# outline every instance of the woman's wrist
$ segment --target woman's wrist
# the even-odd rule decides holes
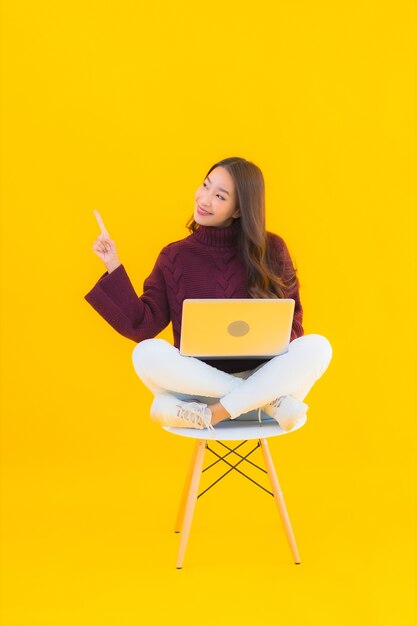
[[[109,263],[107,266],[106,264],[107,271],[109,274],[116,269],[121,265],[120,261],[116,261],[112,263]]]

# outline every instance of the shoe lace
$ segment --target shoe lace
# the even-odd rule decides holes
[[[179,409],[177,416],[185,420],[197,425],[202,425],[210,430],[214,430],[210,420],[211,420],[211,411],[209,415],[206,415],[206,409],[208,408],[206,404],[190,403],[187,408],[180,405],[177,405]]]
[[[270,401],[270,406],[271,406],[275,409],[279,407],[283,400],[284,396],[279,396],[281,397],[275,398],[271,403]]]
[[[276,398],[269,403],[268,406],[272,407],[275,410],[279,407],[282,401],[283,397],[284,396],[279,396],[281,397]],[[262,407],[259,407],[258,410],[258,419],[261,424],[261,417]]]

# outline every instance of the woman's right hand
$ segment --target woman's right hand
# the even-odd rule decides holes
[[[94,209],[94,213],[100,228],[101,233],[96,240],[92,248],[95,253],[104,263],[109,273],[115,269],[121,264],[118,257],[115,242],[111,239],[100,215],[98,211]]]

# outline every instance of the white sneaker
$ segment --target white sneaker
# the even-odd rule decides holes
[[[293,429],[294,427],[304,415],[308,408],[307,404],[298,400],[290,395],[286,395],[278,398],[262,408],[262,410],[275,419],[281,428],[287,432]]]
[[[166,426],[190,428],[202,429],[207,428],[214,431],[211,421],[212,416],[211,411],[206,404],[198,402],[188,402],[182,401],[171,394],[160,394],[155,397],[150,410],[152,420],[162,425]]]

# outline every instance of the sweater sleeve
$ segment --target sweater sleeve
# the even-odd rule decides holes
[[[156,337],[169,323],[171,318],[165,280],[162,268],[162,252],[160,254],[151,273],[145,280],[143,286],[143,294],[139,297],[136,293],[123,264],[119,266],[110,273],[106,272],[102,275],[94,286],[83,298],[121,335],[138,343],[144,339]]]
[[[296,279],[292,288],[287,292],[285,297],[294,299],[295,303],[293,321],[290,339],[290,343],[294,339],[303,335],[304,335],[303,322],[303,310],[299,292],[300,284],[297,273],[296,275]],[[287,246],[283,238],[277,235],[274,235],[274,241],[278,255],[280,275],[286,280],[289,275],[296,271]]]

